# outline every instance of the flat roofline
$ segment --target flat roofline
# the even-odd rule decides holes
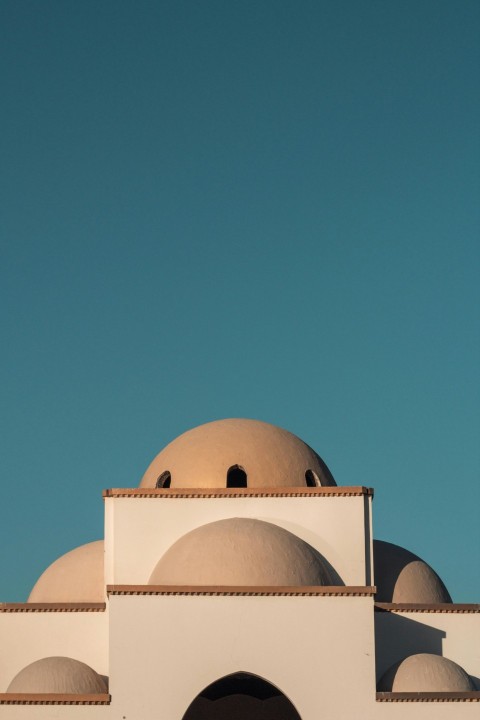
[[[108,693],[88,694],[33,693],[0,693],[0,704],[32,705],[109,705],[111,701],[111,697]]]
[[[185,498],[227,498],[250,497],[323,497],[368,496],[373,497],[374,489],[361,486],[311,487],[256,488],[131,488],[112,488],[103,490],[103,498],[117,497],[122,498],[162,498],[166,499]]]
[[[377,589],[373,586],[203,586],[171,585],[107,585],[107,595],[196,595],[229,596],[373,596]]]
[[[468,691],[463,692],[376,692],[376,702],[480,702],[480,691]]]
[[[0,604],[0,612],[88,612],[104,612],[106,609],[106,603],[28,603],[10,603],[4,602]]]
[[[480,613],[480,604],[438,603],[423,604],[413,603],[391,603],[375,602],[375,611],[401,613],[409,612],[426,613]]]

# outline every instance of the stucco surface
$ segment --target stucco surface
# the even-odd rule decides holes
[[[102,539],[80,546],[60,557],[45,570],[36,583],[31,592],[28,601],[38,603],[59,602],[63,603],[74,602],[103,602],[105,598],[104,581],[104,543]]]
[[[107,610],[102,612],[0,612],[0,692],[5,692],[12,678],[30,663],[40,658],[58,656],[74,658],[92,667],[101,675],[108,675],[108,603]],[[5,709],[0,707],[0,718]]]
[[[336,584],[325,560],[315,549],[292,533],[274,524],[250,518],[230,518],[201,526],[182,537],[164,554],[151,574],[149,584],[196,585],[330,585]]]
[[[2,720],[113,720],[111,713],[111,709],[109,705],[101,705],[97,706],[88,704],[90,705],[71,705],[67,706],[41,705],[3,705],[1,708],[1,716]],[[158,720],[156,717],[151,720]],[[142,718],[142,720],[147,720],[147,718]]]
[[[73,693],[78,694],[107,693],[107,683],[91,667],[80,661],[66,657],[47,657],[36,661],[22,669],[12,680],[7,688],[7,692],[14,693]]]
[[[400,546],[380,540],[374,540],[373,544],[374,560],[374,577],[377,590],[376,600],[380,602],[403,603],[441,603],[452,602],[451,596],[440,578],[430,566],[413,553]]]
[[[111,677],[112,713],[114,717],[140,718],[144,720],[181,719],[193,700],[211,683],[231,673],[248,672],[267,680],[289,698],[303,720],[339,719],[346,720],[366,720],[374,715],[375,707],[374,648],[373,641],[373,599],[369,597],[328,597],[148,596],[111,596]],[[141,713],[138,709],[139,697],[142,701]]]
[[[406,692],[452,692],[475,691],[475,686],[466,671],[456,663],[444,657],[427,653],[422,653],[408,657],[391,667],[381,678],[378,685],[379,691]]]
[[[477,689],[480,690],[480,613],[450,612],[382,612],[374,613],[375,629],[375,647],[376,676],[378,680],[391,666],[409,656],[425,653],[447,657],[460,665],[467,673],[476,678]]]
[[[305,472],[310,469],[314,471],[322,485],[336,485],[331,473],[318,455],[300,439],[288,431],[260,421],[241,419],[226,419],[205,424],[188,431],[177,438],[155,457],[141,480],[140,487],[155,487],[158,477],[167,470],[171,473],[171,488],[225,488],[227,472],[232,466],[240,465],[246,473],[248,487],[306,487]]]
[[[106,584],[145,584],[159,560],[176,541],[199,526],[227,518],[240,517],[264,520],[281,527],[299,537],[317,550],[333,566],[340,577],[339,584],[354,585],[371,585],[370,564],[366,565],[366,558],[370,558],[370,527],[368,515],[371,508],[371,497],[250,497],[231,498],[175,498],[171,497],[141,498],[105,498]]]

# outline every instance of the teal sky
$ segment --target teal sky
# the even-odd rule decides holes
[[[327,462],[339,484],[373,486],[375,537],[404,545],[435,567],[457,602],[480,602],[480,508],[479,139],[480,5],[477,0],[188,1],[4,1],[0,9],[1,127],[1,410],[0,601],[23,601],[40,573],[57,556],[103,534],[103,487],[135,487],[155,453],[181,432],[205,421],[232,416],[258,418],[287,428],[313,446]]]

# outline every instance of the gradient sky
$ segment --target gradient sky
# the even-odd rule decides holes
[[[232,416],[262,419],[289,429],[317,449],[340,484],[374,486],[374,536],[408,547],[435,567],[457,602],[480,602],[480,509],[479,144],[480,3],[476,0],[292,0],[192,1],[4,0],[0,9],[1,123],[1,410],[0,601],[23,601],[44,567],[72,547],[103,536],[103,487],[135,487],[154,455],[179,433],[203,422]]]

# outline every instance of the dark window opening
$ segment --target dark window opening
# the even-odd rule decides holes
[[[227,488],[238,488],[247,487],[247,475],[245,471],[240,465],[235,465],[230,467],[227,473]]]
[[[321,484],[319,479],[315,472],[310,469],[308,469],[305,473],[305,478],[307,487],[317,487],[321,486]]]
[[[168,471],[166,471],[161,474],[157,480],[156,485],[157,488],[169,488],[171,485],[171,473]]]

